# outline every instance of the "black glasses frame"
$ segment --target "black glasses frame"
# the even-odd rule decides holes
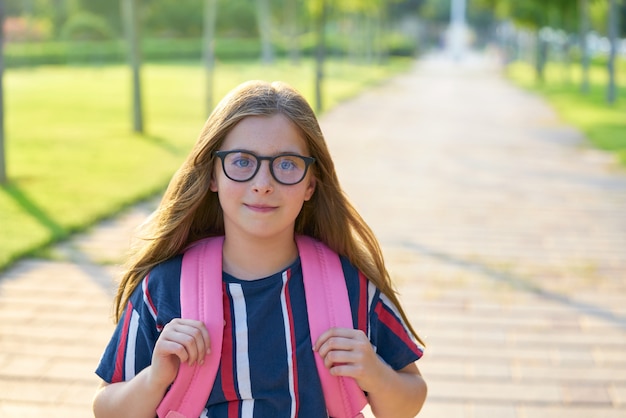
[[[218,151],[214,151],[214,155],[221,159],[223,171],[227,178],[233,181],[243,183],[252,180],[258,172],[261,166],[261,162],[265,160],[269,161],[269,166],[270,172],[274,180],[283,185],[294,185],[300,183],[306,176],[309,166],[315,162],[315,157],[308,157],[293,153],[286,153],[273,156],[260,156],[247,150],[235,149],[236,150]],[[255,171],[246,179],[236,179],[231,177],[227,172],[225,165],[225,159],[228,155],[234,153],[244,153],[252,156],[258,161]],[[304,161],[305,165],[302,177],[298,181],[291,183],[284,182],[278,179],[274,172],[273,164],[275,160],[284,157],[296,157],[300,158]]]

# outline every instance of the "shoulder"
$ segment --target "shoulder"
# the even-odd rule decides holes
[[[178,293],[180,286],[180,276],[182,264],[182,255],[179,255],[158,264],[152,269],[144,280],[143,286],[152,294],[175,291]]]
[[[157,264],[148,274],[144,279],[139,290],[141,299],[144,307],[150,314],[157,323],[157,328],[161,328],[173,318],[180,316],[180,276],[182,264],[182,255],[179,255]]]
[[[367,286],[368,282],[367,278],[344,256],[340,256],[340,259],[343,273],[349,293],[352,291],[358,292],[358,291],[363,285]]]

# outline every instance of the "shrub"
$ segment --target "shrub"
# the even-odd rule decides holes
[[[19,17],[13,17],[9,16],[5,18],[4,27],[5,41],[10,42],[41,41],[49,39],[51,34],[51,25],[48,20]]]
[[[113,39],[115,35],[106,20],[94,14],[86,12],[81,12],[70,17],[61,30],[61,38],[65,40],[78,40],[82,41],[89,40],[106,40]]]

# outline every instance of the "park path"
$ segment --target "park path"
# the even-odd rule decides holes
[[[321,122],[345,189],[379,237],[411,320],[429,346],[419,365],[429,385],[429,397],[420,417],[553,418],[559,417],[609,418],[626,416],[626,175],[607,154],[588,148],[581,133],[561,123],[546,102],[507,83],[494,62],[485,57],[468,56],[463,62],[452,62],[440,55],[417,62],[414,69],[342,104],[323,116]],[[23,260],[0,276],[0,418],[90,416],[90,403],[97,381],[92,372],[112,330],[110,309],[116,265],[122,260],[133,229],[153,209],[155,202],[146,202],[57,247],[58,260]]]

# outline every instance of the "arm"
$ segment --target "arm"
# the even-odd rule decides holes
[[[202,363],[206,354],[210,351],[209,346],[209,336],[204,324],[199,321],[180,319],[174,319],[164,327],[156,343],[152,357],[152,364],[128,381],[109,384],[104,381],[96,393],[93,404],[94,416],[98,418],[112,417],[119,418],[129,417],[136,418],[148,417],[152,418],[156,417],[156,410],[170,384],[175,380],[181,362],[187,362],[191,367],[197,362]]]
[[[338,376],[346,376],[354,378],[362,389],[368,393],[368,398],[372,411],[376,417],[413,417],[422,409],[427,393],[427,387],[416,365],[412,363],[400,370],[394,370],[377,356],[370,342],[362,331],[350,329],[334,328],[323,333],[314,346],[314,350],[318,351],[332,374]]]
[[[387,370],[388,377],[381,377],[380,381],[382,384],[372,392],[368,392],[368,398],[372,411],[376,417],[413,417],[417,415],[421,409],[425,401],[427,393],[427,386],[416,365],[413,363],[398,371],[394,370],[386,364],[382,364]]]
[[[119,417],[154,418],[156,415],[156,410],[166,391],[167,386],[161,387],[152,382],[150,370],[150,366],[128,381],[110,384],[103,382],[96,393],[93,404],[94,417]]]

